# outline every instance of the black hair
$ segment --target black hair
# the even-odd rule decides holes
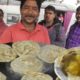
[[[1,8],[0,11],[3,15],[4,13],[2,9]]]
[[[55,14],[56,12],[56,10],[54,6],[49,5],[44,9],[46,10],[50,10],[54,12]],[[61,21],[59,20],[57,16],[54,18],[54,23],[52,24],[61,23]]]
[[[55,7],[54,7],[50,5],[49,5],[44,9],[46,10],[50,10],[56,13],[56,11]]]
[[[38,6],[39,11],[40,10],[41,4],[44,0],[35,0]],[[26,1],[27,0],[19,0],[17,1],[21,1],[20,8],[22,8],[24,4]]]
[[[80,11],[80,6],[78,6],[78,8],[76,10],[77,12]]]

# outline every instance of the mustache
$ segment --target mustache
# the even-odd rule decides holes
[[[30,17],[34,18],[36,16],[30,15],[25,15],[25,17]]]

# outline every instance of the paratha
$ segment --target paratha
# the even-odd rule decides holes
[[[38,72],[28,72],[27,74],[23,76],[21,80],[53,80],[53,78],[47,74],[42,73]]]
[[[80,76],[74,76],[69,74],[68,76],[68,80],[80,80]]]
[[[27,70],[32,71],[42,71],[43,65],[43,64],[40,60],[33,56],[29,55],[24,55],[26,56],[21,56],[18,58],[16,58],[12,63],[11,61],[11,66],[13,70],[14,71],[21,74],[24,74]]]
[[[31,54],[32,55],[33,53],[33,56],[37,54],[38,52],[39,54],[40,48],[40,47],[38,43],[31,41],[19,41],[21,42],[17,42],[13,43],[12,47],[17,54],[19,56],[27,54]]]
[[[0,73],[0,80],[6,80],[6,75],[4,75],[1,71]]]
[[[60,80],[57,76],[56,80]]]
[[[68,53],[71,52],[76,51],[77,54],[80,54],[80,47],[75,47],[68,49]]]
[[[37,55],[39,58],[45,62],[50,63],[54,63],[54,60],[59,56],[63,55],[66,51],[66,49],[64,48],[53,45],[46,45],[45,47],[44,45],[41,49],[41,52]]]
[[[17,54],[16,54],[13,52],[11,47],[5,44],[0,44],[0,62],[9,62],[16,58]]]

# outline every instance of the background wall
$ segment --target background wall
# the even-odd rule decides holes
[[[20,13],[19,6],[15,5],[0,5],[0,7],[4,12],[4,20],[6,24],[10,25],[17,22],[19,18],[20,21]]]

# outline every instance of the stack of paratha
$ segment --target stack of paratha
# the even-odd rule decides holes
[[[11,64],[11,66],[13,70],[14,71],[21,74],[25,74],[27,70],[32,71],[42,71],[43,65],[43,63],[38,59],[34,56],[28,55],[24,55],[22,56],[21,56],[13,61]]]
[[[0,80],[6,80],[6,76],[1,72],[0,73]]]
[[[23,41],[21,42],[17,42],[13,43],[12,47],[15,53],[17,53],[18,56],[29,54],[33,55],[33,56],[37,54],[38,52],[39,54],[40,48],[40,47],[38,43],[30,41]]]
[[[11,47],[5,44],[0,44],[0,62],[9,62],[16,58],[17,54],[16,54],[13,52]]]
[[[27,74],[23,76],[21,80],[53,80],[53,78],[47,74],[42,73],[38,72],[30,72],[30,71],[26,73]]]
[[[57,57],[62,55],[65,54],[66,49],[64,48],[59,47],[54,45],[46,45],[41,48],[41,52],[37,55],[38,57],[39,58],[45,62],[48,63],[54,63],[54,61]]]
[[[51,67],[53,68],[51,69],[55,68],[53,66],[55,59],[59,56],[63,56],[61,55],[65,54],[66,50],[67,49],[63,48],[53,45],[44,45],[40,46],[38,43],[30,41],[24,41],[20,42],[16,42],[12,44],[12,47],[9,46],[5,44],[0,44],[0,62],[11,62],[9,63],[10,65],[10,69],[9,69],[11,73],[11,69],[12,70],[14,74],[16,72],[21,74],[21,76],[25,74],[25,75],[21,80],[39,80],[37,79],[42,80],[53,80],[50,76],[39,72],[46,72],[47,69]],[[28,73],[28,74],[25,73],[29,72]],[[28,75],[29,74],[31,75]],[[26,78],[27,76],[27,79]]]
[[[80,77],[79,76],[69,75],[68,76],[68,80],[80,80]]]

